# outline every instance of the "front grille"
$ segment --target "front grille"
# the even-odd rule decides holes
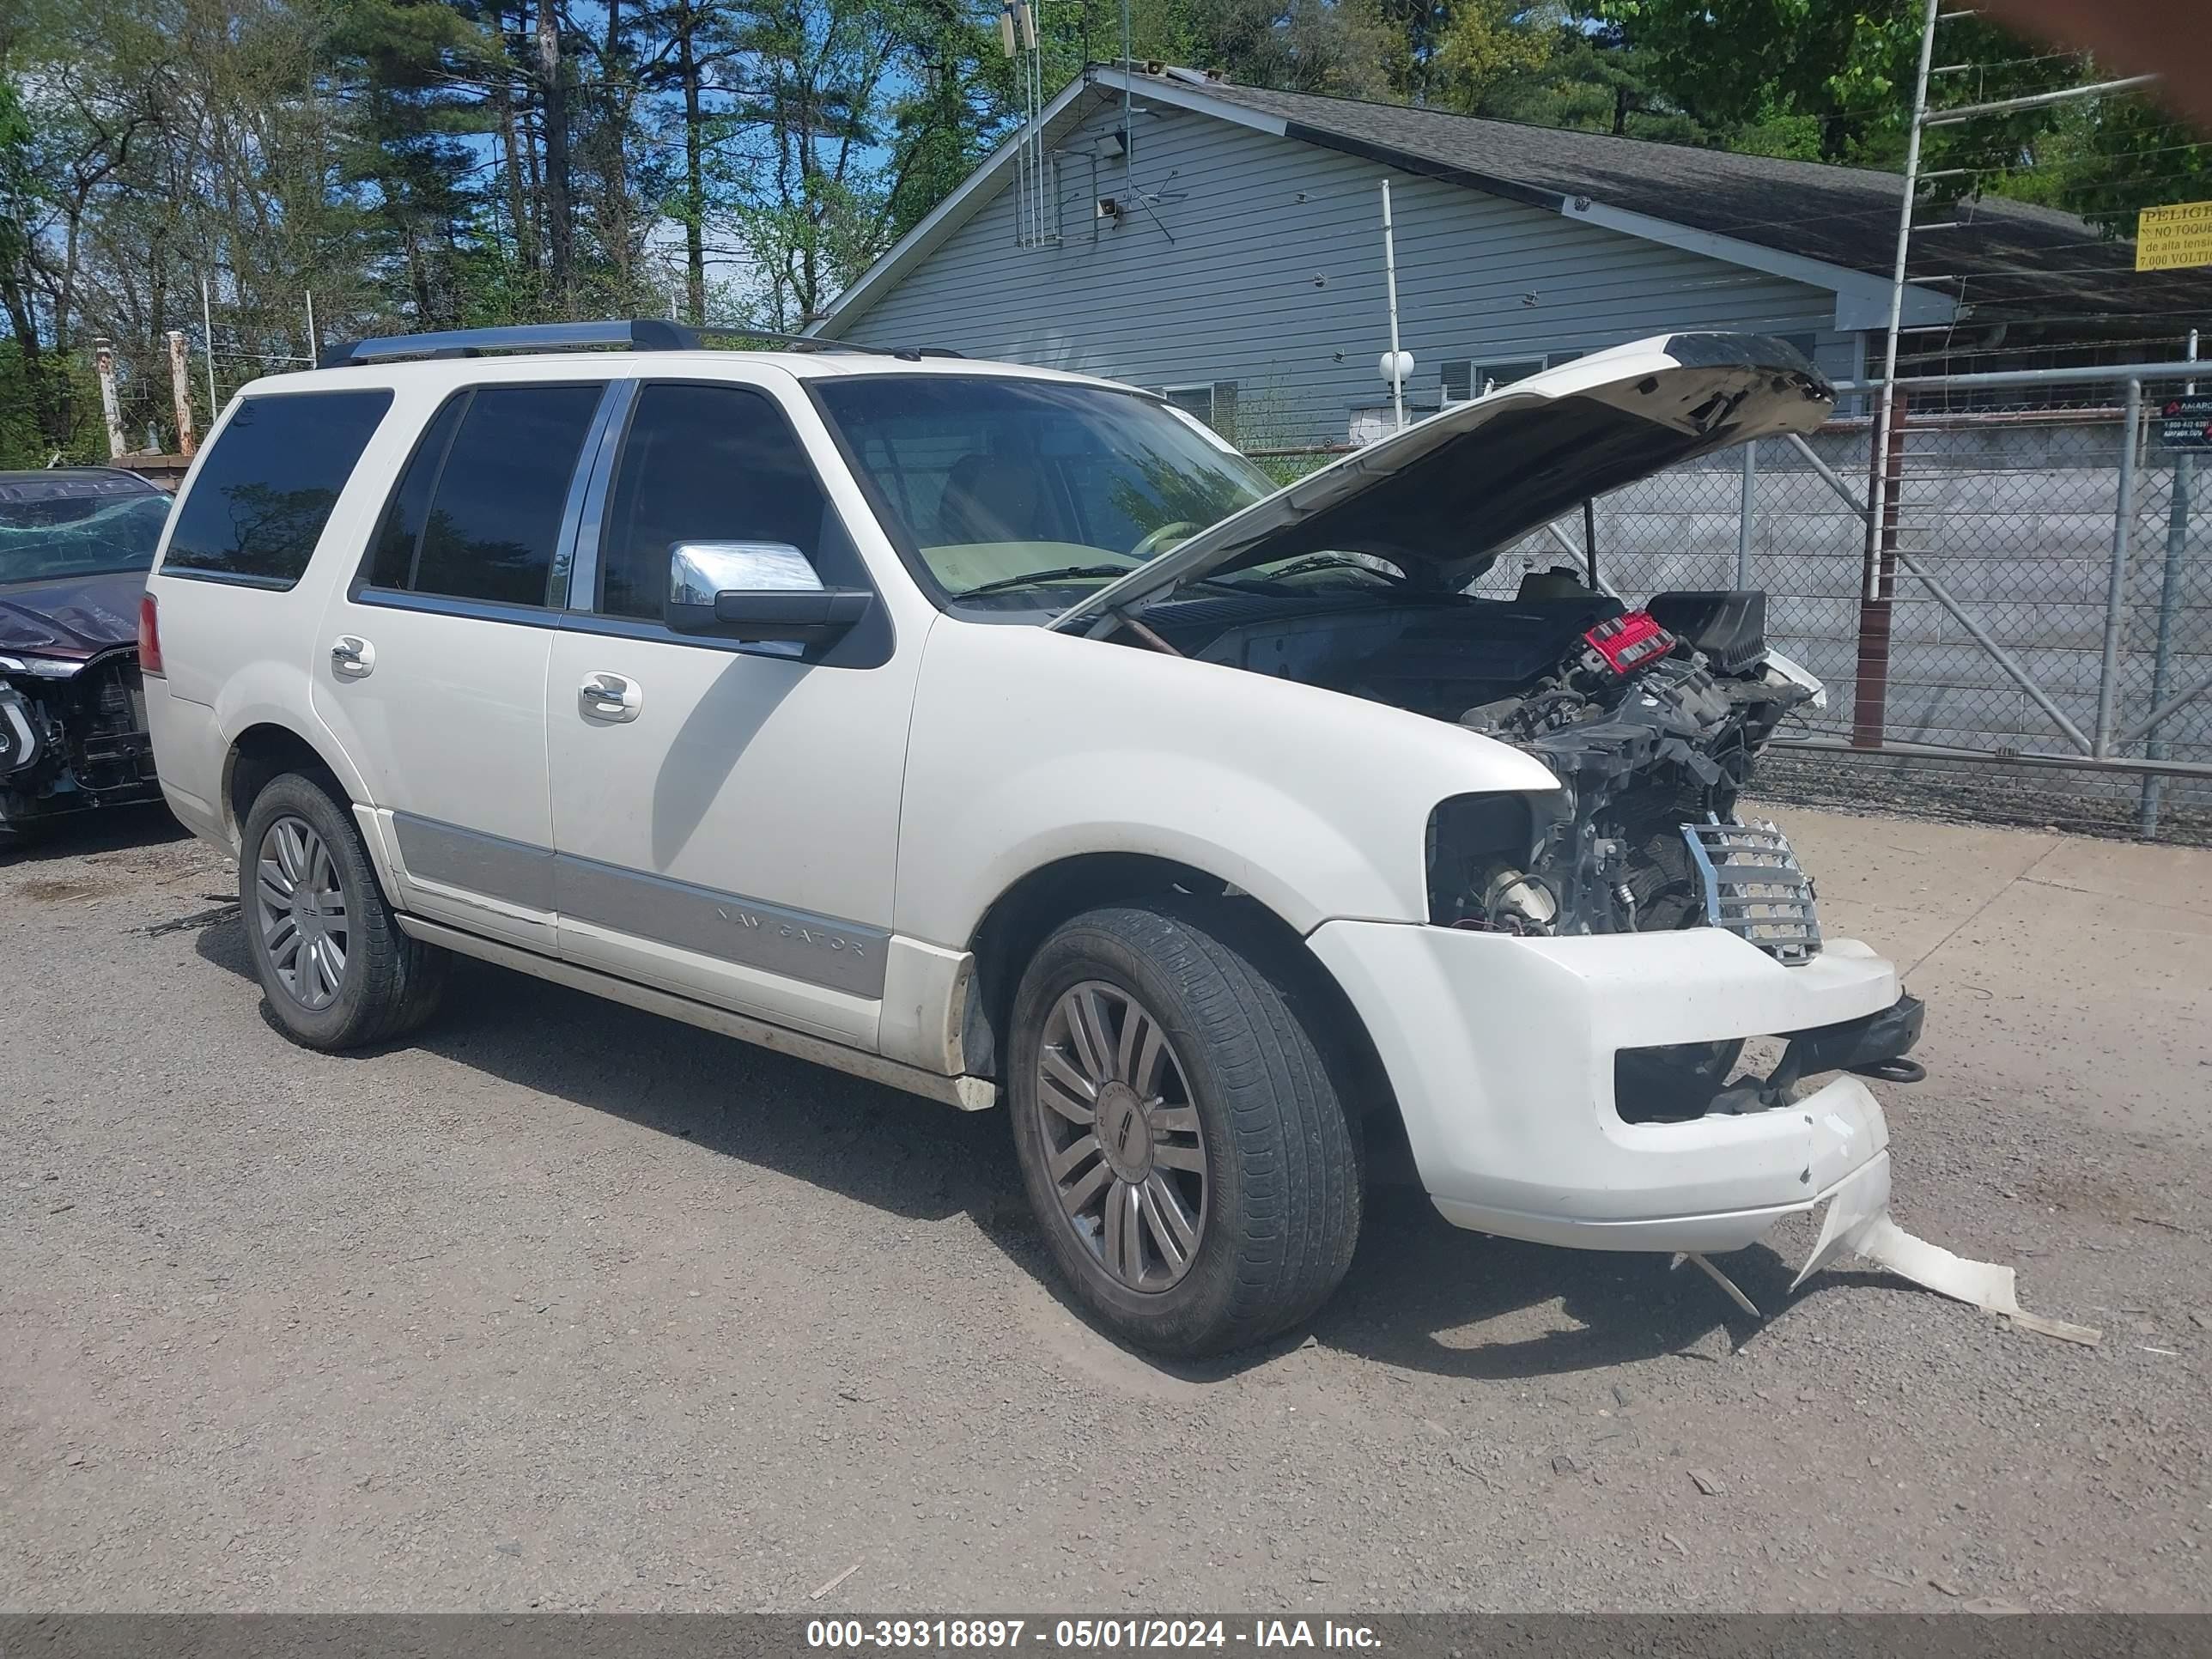
[[[1821,942],[1812,884],[1796,860],[1786,836],[1770,822],[1748,824],[1710,823],[1681,826],[1701,881],[1708,922],[1741,936],[1786,965],[1802,965],[1819,953]]]

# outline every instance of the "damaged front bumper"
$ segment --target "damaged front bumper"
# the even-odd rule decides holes
[[[161,797],[147,721],[143,685],[134,652],[122,651],[98,659],[68,677],[0,678],[0,829],[20,828],[55,816],[100,806],[154,801]]]
[[[1713,1253],[1749,1245],[1784,1218],[1834,1199],[1878,1214],[1888,1196],[1887,1131],[1880,1106],[1858,1078],[1843,1075],[1789,1104],[1654,1121],[1617,1092],[1621,1051],[1806,1033],[1803,1073],[1868,1058],[1917,1032],[1916,1004],[1902,1002],[1894,967],[1858,941],[1832,939],[1814,960],[1788,968],[1741,939],[1712,927],[1650,934],[1544,939],[1392,923],[1329,921],[1309,942],[1360,1013],[1395,1090],[1423,1183],[1443,1215],[1457,1224],[1495,1234],[1579,1248]]]

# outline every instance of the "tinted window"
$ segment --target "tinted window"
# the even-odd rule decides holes
[[[592,385],[479,386],[449,403],[433,421],[398,484],[371,553],[368,579],[375,585],[447,597],[529,605],[544,605],[573,471],[604,388]]]
[[[432,492],[447,459],[455,431],[471,397],[465,391],[447,401],[423,434],[400,477],[384,516],[370,555],[368,580],[374,586],[405,590],[411,586]]]
[[[339,494],[393,398],[387,389],[257,396],[245,401],[225,426],[178,512],[164,569],[213,573],[279,587],[291,587],[304,572]]]
[[[662,616],[672,544],[680,541],[751,541],[789,544],[817,561],[823,533],[826,502],[817,474],[781,410],[766,395],[728,386],[647,385],[640,393],[611,497],[603,544],[600,611],[610,615],[655,618]]]

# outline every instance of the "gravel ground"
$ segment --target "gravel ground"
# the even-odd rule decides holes
[[[1066,1610],[1102,1613],[1247,1609],[2203,1609],[2209,1607],[2212,1158],[2200,1135],[2153,1133],[2107,1099],[2033,1099],[1954,1073],[1889,1092],[1900,1221],[1964,1253],[2014,1262],[2030,1308],[2104,1328],[2094,1350],[2033,1336],[1875,1273],[1831,1272],[1787,1294],[1802,1228],[1723,1262],[1769,1317],[1753,1322],[1689,1267],[1509,1243],[1450,1230],[1412,1192],[1382,1192],[1350,1279],[1304,1339],[1208,1368],[1163,1370],[1097,1335],[1060,1301],[1021,1200],[1006,1128],[495,969],[465,968],[443,1018],[413,1046],[337,1059],[290,1048],[262,1017],[222,860],[150,817],[0,864],[0,1123],[8,1152],[0,1260],[0,1606],[10,1608]],[[2154,1081],[2200,1117],[2210,1073]]]

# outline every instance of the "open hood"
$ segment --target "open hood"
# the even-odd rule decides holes
[[[1501,550],[1582,502],[1691,459],[1760,437],[1813,432],[1832,413],[1834,390],[1793,346],[1774,337],[1707,332],[1660,336],[1588,356],[1433,416],[1342,459],[1222,520],[1094,592],[1054,619],[1050,627],[1066,631],[1137,602],[1160,598],[1193,578],[1325,550],[1387,558],[1426,588],[1458,589],[1487,568]]]

